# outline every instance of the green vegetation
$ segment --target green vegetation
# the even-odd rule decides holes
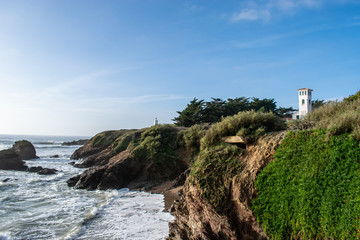
[[[268,132],[284,130],[286,127],[283,121],[278,117],[272,113],[268,113],[251,111],[247,111],[245,112],[240,112],[236,115],[228,117],[224,119],[219,123],[214,124],[207,132],[205,136],[201,141],[201,147],[204,148],[216,145],[220,142],[223,137],[236,135],[243,137],[246,141],[250,142],[254,141],[258,137]]]
[[[277,108],[276,103],[273,99],[265,99],[240,97],[233,99],[230,98],[225,101],[219,98],[212,98],[212,101],[208,102],[194,98],[187,106],[184,110],[176,112],[180,115],[174,118],[173,120],[177,126],[182,126],[189,127],[195,124],[208,123],[213,123],[221,121],[223,117],[231,116],[236,114],[239,112],[254,110],[255,111],[272,112],[281,117],[289,117],[295,110],[292,108],[283,108],[281,107]]]
[[[199,185],[202,190],[202,195],[213,207],[218,213],[222,213],[228,198],[230,184],[234,176],[240,173],[241,169],[240,159],[243,149],[235,145],[228,144],[220,142],[222,137],[229,136],[237,134],[247,139],[255,140],[255,138],[271,131],[276,131],[284,129],[285,125],[281,119],[273,114],[269,113],[250,111],[240,112],[237,115],[225,118],[219,123],[214,124],[210,129],[206,131],[205,135],[201,140],[201,150],[190,172],[190,181]],[[191,143],[196,142],[200,135],[205,133],[194,126],[193,132],[202,132],[189,139],[196,139],[196,141],[190,141]]]
[[[191,169],[190,177],[190,181],[195,182],[199,185],[202,190],[202,197],[207,200],[218,213],[221,213],[224,209],[225,204],[229,193],[229,187],[233,177],[240,172],[241,168],[239,157],[241,153],[242,149],[234,145],[227,145],[223,144],[215,147],[204,149],[200,152],[199,156]]]
[[[148,129],[142,133],[139,141],[135,144],[134,153],[135,157],[142,160],[149,160],[157,164],[172,164],[179,158],[175,152],[176,146],[176,129],[169,125],[157,125]]]
[[[360,98],[354,98],[352,101],[334,102],[329,103],[311,112],[305,119],[302,124],[306,124],[310,125],[315,129],[323,129],[327,130],[328,141],[331,136],[340,135],[344,133],[350,133],[356,140],[360,140]]]
[[[252,201],[253,211],[259,221],[263,226],[266,233],[271,239],[360,239],[360,189],[359,185],[360,177],[360,152],[359,143],[346,133],[338,136],[332,136],[326,141],[328,137],[326,131],[322,130],[315,131],[302,131],[295,133],[289,133],[275,154],[275,160],[266,167],[259,175],[256,182],[256,187],[258,191],[258,197]]]
[[[129,130],[121,130],[117,131],[108,131],[102,132],[94,136],[90,141],[93,141],[93,146],[96,147],[100,147],[104,148],[111,145],[116,139],[128,131]]]
[[[116,154],[117,154],[127,149],[128,145],[132,142],[133,142],[139,138],[137,132],[140,132],[137,130],[128,130],[127,132],[117,138],[112,144],[112,152]]]
[[[344,99],[344,101],[351,102],[355,101],[356,100],[360,99],[360,92],[359,90],[356,94],[349,96],[349,97]]]
[[[209,126],[197,124],[189,128],[180,131],[179,133],[178,140],[178,144],[184,145],[193,155],[197,154],[200,150],[200,142],[201,138],[205,136],[205,134]]]

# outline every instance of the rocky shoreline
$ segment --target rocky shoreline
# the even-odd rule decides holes
[[[0,169],[5,170],[13,170],[22,171],[35,172],[41,175],[45,175],[54,174],[58,171],[56,169],[44,168],[39,166],[35,167],[30,167],[26,166],[24,160],[35,159],[40,158],[36,155],[36,151],[32,143],[26,140],[22,140],[14,143],[11,149],[4,150],[0,151]]]

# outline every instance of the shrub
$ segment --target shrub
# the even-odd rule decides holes
[[[200,149],[200,141],[202,137],[204,137],[205,134],[208,128],[207,125],[203,125],[197,124],[187,129],[181,130],[179,133],[179,142],[182,142],[183,145],[194,154],[198,153]]]
[[[303,122],[313,122],[314,129],[323,129],[327,130],[327,139],[329,140],[331,136],[338,135],[345,133],[350,133],[356,140],[360,140],[360,98],[350,101],[336,102],[332,102],[325,105],[309,113]]]
[[[253,141],[258,137],[268,132],[282,130],[286,128],[284,122],[278,117],[272,113],[268,113],[251,111],[244,112],[240,112],[236,115],[227,117],[220,122],[215,124],[206,132],[205,137],[201,141],[201,148],[203,149],[210,146],[215,145],[219,143],[223,137],[236,135],[244,138],[249,142]]]
[[[174,151],[176,144],[176,129],[169,125],[156,125],[143,132],[141,135],[140,141],[136,144],[134,151],[135,156],[139,159],[146,160],[150,160],[157,164],[174,162],[178,158]]]
[[[258,176],[255,185],[259,195],[252,201],[252,209],[258,220],[263,226],[266,233],[270,239],[360,239],[360,188],[358,184],[360,180],[360,151],[359,144],[348,134],[333,136],[326,142],[327,135],[325,130],[316,131],[300,131],[296,133],[289,133],[275,154],[275,160],[268,165]]]

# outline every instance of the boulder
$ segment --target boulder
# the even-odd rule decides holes
[[[35,148],[29,141],[24,140],[15,142],[15,143],[11,149],[4,150],[0,151],[0,169],[5,170],[15,170],[32,172],[36,172],[41,175],[55,174],[58,171],[55,169],[51,169],[40,167],[42,166],[30,167],[30,168],[26,166],[24,160],[32,159],[37,158]]]
[[[40,158],[36,156],[36,151],[34,147],[29,141],[25,140],[21,140],[21,141],[14,142],[16,143],[12,146],[12,150],[18,155],[21,160],[26,160],[38,158]]]
[[[37,167],[31,167],[26,170],[30,172],[35,172],[39,174],[40,175],[45,175],[56,174],[57,170],[55,169],[44,168],[40,166],[35,166]]]
[[[25,165],[25,163],[16,152],[12,149],[7,149],[9,150],[4,150],[0,151],[0,169],[5,170],[21,170],[23,171],[27,169],[27,168]]]

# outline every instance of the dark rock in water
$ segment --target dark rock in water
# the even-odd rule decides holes
[[[35,166],[37,167],[32,167],[28,168],[28,171],[31,172],[38,172],[42,170],[43,170],[43,168],[39,166]]]
[[[69,164],[74,166],[75,165],[75,161],[71,161],[73,162],[69,162]]]
[[[40,175],[45,175],[56,174],[57,170],[55,169],[44,168],[40,166],[35,166],[37,167],[32,167],[28,168],[28,171],[31,172],[35,172],[39,174]]]
[[[60,156],[56,154],[57,155],[53,155],[49,157],[51,158],[59,158]]]
[[[16,152],[12,149],[7,149],[9,150],[4,150],[0,151],[0,169],[5,170],[19,170],[23,171],[27,170],[27,167],[25,165],[25,163]]]
[[[69,146],[78,145],[82,145],[86,144],[89,140],[90,139],[82,139],[78,140],[69,142],[65,142],[61,144],[64,146]]]
[[[7,178],[5,179],[1,182],[5,182],[4,183],[9,181],[10,179],[11,178]]]
[[[5,170],[14,170],[25,171],[29,170],[30,171],[23,160],[26,160],[38,158],[36,155],[36,152],[34,147],[30,142],[25,140],[20,140],[22,141],[17,141],[12,147],[11,149],[4,150],[0,151],[0,169]],[[35,172],[35,169],[30,170]]]
[[[20,159],[22,160],[26,160],[38,158],[40,158],[36,156],[36,151],[34,147],[29,141],[25,140],[15,142],[15,143],[12,147],[13,150],[18,154]]]
[[[74,187],[79,180],[80,179],[80,175],[76,175],[78,176],[75,176],[71,178],[67,181],[68,186],[70,187]]]
[[[37,172],[39,175],[47,175],[56,174],[57,170],[55,169],[53,169],[45,168]]]

